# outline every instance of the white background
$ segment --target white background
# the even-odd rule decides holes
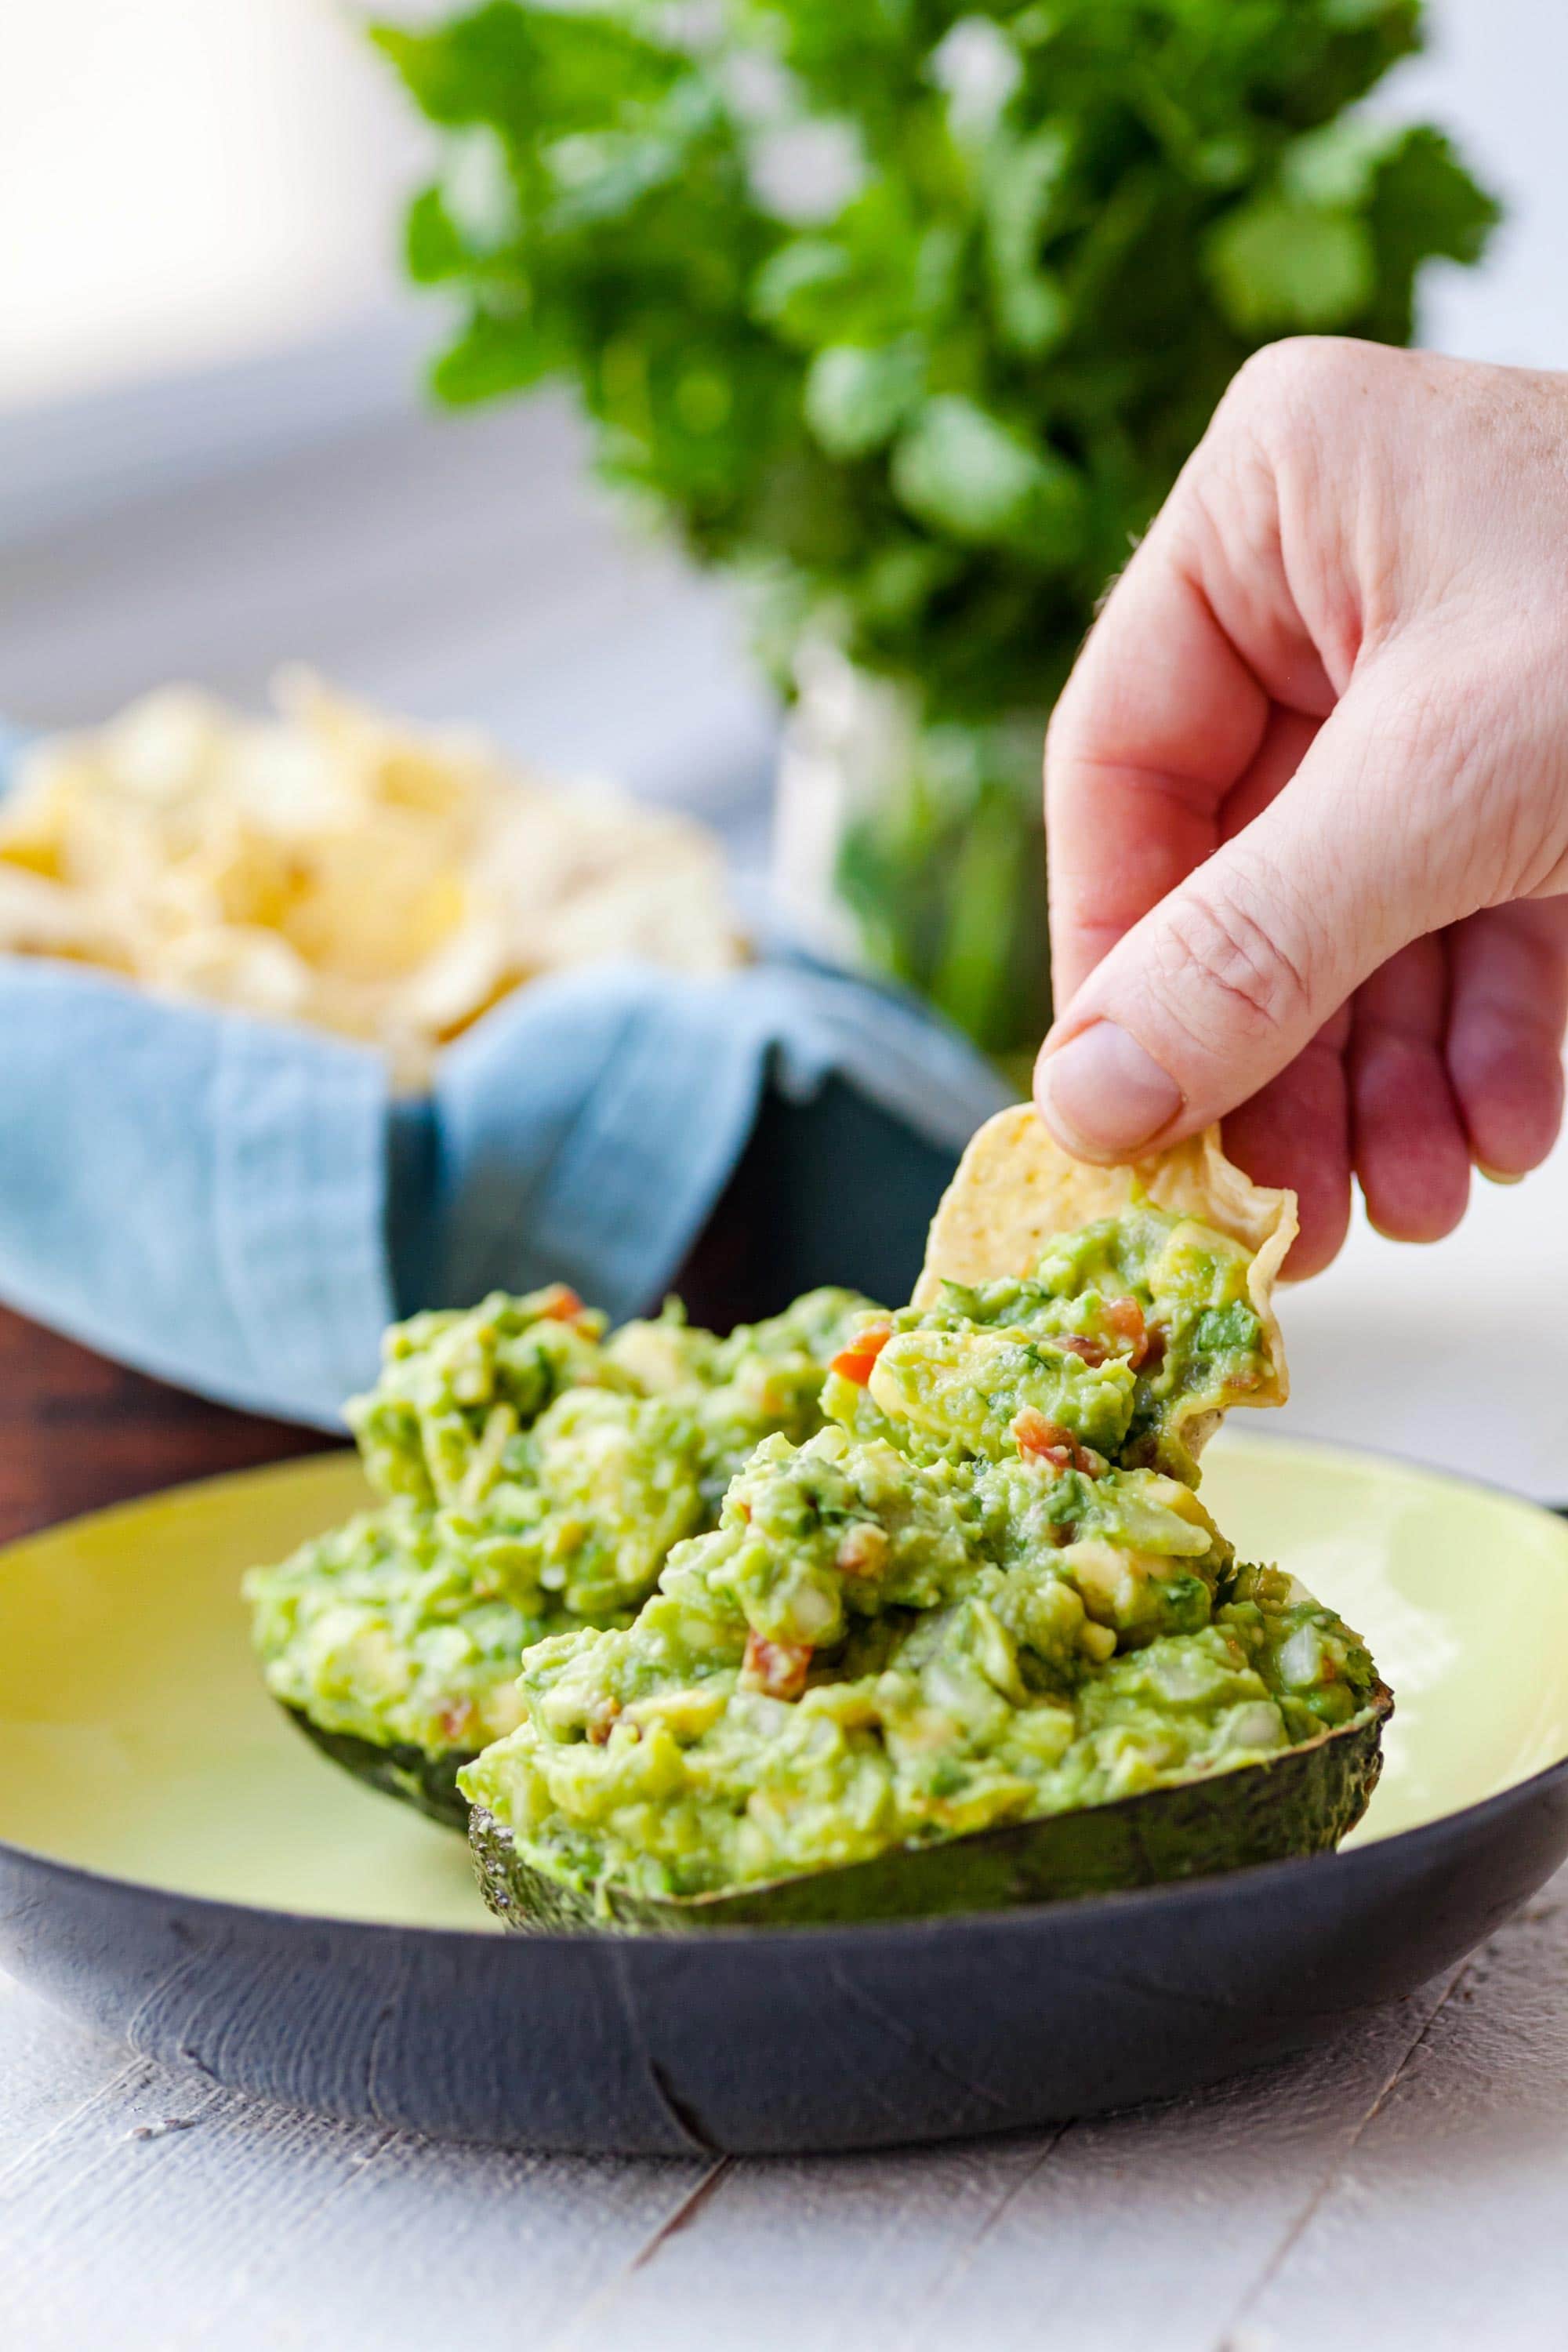
[[[361,10],[308,0],[0,0],[0,400],[15,404],[274,347],[390,303],[395,287],[396,201],[426,143],[392,77],[356,30]]]
[[[427,149],[425,134],[359,28],[374,13],[408,22],[436,12],[430,0],[382,0],[381,8],[312,0],[0,0],[0,404],[15,405],[280,346],[397,305],[395,206]],[[1429,0],[1429,56],[1398,68],[1376,100],[1380,108],[1429,115],[1456,130],[1488,182],[1507,195],[1511,221],[1481,279],[1450,272],[1428,302],[1428,341],[1476,356],[1556,364],[1568,361],[1568,306],[1563,268],[1568,190],[1562,166],[1562,96],[1568,80],[1568,17],[1554,0]]]

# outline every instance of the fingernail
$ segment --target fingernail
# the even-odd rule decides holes
[[[1100,1020],[1045,1059],[1037,1075],[1037,1100],[1047,1123],[1066,1148],[1097,1157],[1134,1151],[1160,1132],[1178,1114],[1184,1101],[1180,1087],[1132,1036],[1114,1022]]]
[[[1511,1186],[1524,1181],[1523,1172],[1510,1172],[1499,1170],[1481,1162],[1477,1162],[1479,1173],[1489,1182],[1500,1186]]]

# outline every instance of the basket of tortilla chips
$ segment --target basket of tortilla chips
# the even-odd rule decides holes
[[[533,776],[470,732],[417,732],[299,676],[282,680],[278,718],[256,722],[188,690],[153,695],[102,728],[23,749],[0,806],[0,1097],[6,1108],[0,1204],[0,1300],[126,1362],[237,1405],[336,1426],[341,1397],[371,1376],[380,1329],[399,1313],[563,1276],[621,1316],[655,1299],[706,1234],[719,1276],[767,1298],[841,1273],[887,1292],[918,1259],[921,1223],[963,1141],[1002,1094],[988,1066],[919,1007],[849,975],[746,950],[728,910],[720,844],[684,816]]]

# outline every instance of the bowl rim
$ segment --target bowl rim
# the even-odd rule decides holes
[[[228,1927],[271,1933],[321,1929],[449,1950],[461,1947],[526,1953],[540,1947],[594,1955],[607,1947],[679,1953],[779,1946],[808,1958],[811,1948],[837,1948],[848,1937],[858,1945],[904,1948],[936,1937],[959,1939],[976,1931],[1026,1937],[1107,1911],[1173,1913],[1225,1899],[1244,1886],[1264,1904],[1276,1889],[1300,1883],[1312,1872],[1326,1890],[1331,1872],[1340,1877],[1376,1869],[1384,1854],[1413,1862],[1425,1845],[1437,1846],[1460,1825],[1471,1835],[1560,1785],[1568,1787],[1567,1755],[1521,1781],[1423,1823],[1347,1851],[1295,1857],[1142,1888],[1109,1891],[1043,1903],[910,1919],[753,1927],[709,1927],[690,1936],[588,1930],[513,1933],[498,1927],[438,1927],[250,1904],[184,1891],[67,1863],[11,1840],[0,1839],[0,1862],[116,1900],[195,1916],[216,1931]]]

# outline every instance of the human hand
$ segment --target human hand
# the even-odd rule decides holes
[[[1277,344],[1244,367],[1097,623],[1050,724],[1046,765],[1054,965],[1060,1012],[1037,1065],[1036,1100],[1060,1140],[1087,1159],[1123,1160],[1225,1118],[1227,1149],[1258,1180],[1297,1189],[1303,1227],[1289,1271],[1310,1274],[1334,1256],[1346,1229],[1353,1170],[1375,1226],[1403,1240],[1438,1239],[1463,1215],[1472,1164],[1512,1180],[1544,1158],[1560,1127],[1568,978],[1568,377],[1473,365],[1342,340]]]

